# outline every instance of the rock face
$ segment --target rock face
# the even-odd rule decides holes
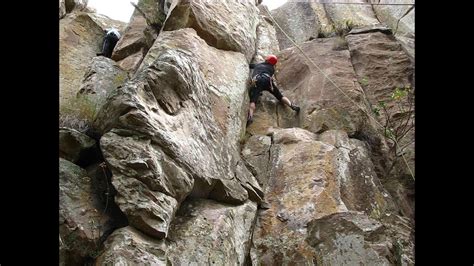
[[[188,194],[192,197],[208,197],[233,204],[242,203],[249,199],[258,201],[262,194],[256,180],[243,164],[240,158],[238,144],[241,135],[244,115],[243,104],[248,67],[242,54],[218,50],[209,46],[197,36],[193,28],[169,32],[162,32],[143,61],[137,76],[115,91],[101,110],[96,120],[96,126],[103,132],[113,130],[102,137],[101,146],[105,158],[112,168],[114,175],[113,182],[119,193],[117,203],[127,215],[131,224],[149,235],[161,238],[167,235],[169,226],[180,203]],[[224,58],[228,66],[212,62],[213,58]]]
[[[83,77],[91,60],[101,48],[103,36],[103,29],[91,19],[89,15],[85,13],[77,13],[66,17],[60,20],[60,96],[60,108],[66,107],[79,90]]]
[[[113,229],[112,217],[104,212],[104,205],[100,199],[100,195],[96,194],[93,186],[94,182],[84,169],[66,160],[59,158],[59,186],[60,190],[59,195],[59,225],[60,239],[62,243],[63,255],[62,260],[66,262],[66,266],[70,263],[82,263],[85,258],[90,257],[95,257],[100,247],[100,242],[103,237]]]
[[[400,44],[392,36],[379,32],[368,32],[370,33],[350,34],[346,37],[351,55],[351,59],[360,84],[363,88],[366,95],[373,108],[381,108],[378,103],[383,101],[387,111],[382,113],[378,118],[381,124],[386,125],[388,116],[396,132],[402,132],[410,126],[414,121],[414,106],[409,104],[408,98],[399,100],[394,99],[393,96],[397,88],[413,88],[407,97],[414,97],[414,84],[413,80],[414,70],[411,60]],[[413,216],[414,211],[410,206],[414,206],[411,197],[413,188],[411,174],[403,158],[392,158],[394,165],[392,171],[388,174],[392,177],[387,179],[387,187],[394,196],[399,200],[398,205],[402,208],[402,212],[406,215]],[[405,158],[412,172],[414,169],[414,133],[411,129],[399,142],[400,148],[400,152],[403,150]],[[409,185],[402,186],[396,182],[401,182]]]
[[[127,73],[123,70],[112,60],[102,56],[92,58],[91,64],[86,71],[80,88],[76,96],[78,100],[83,103],[85,109],[86,105],[88,112],[83,113],[83,116],[93,121],[98,111],[103,105],[108,95],[114,90],[125,82],[128,78]]]
[[[367,114],[371,112],[364,97],[363,91],[357,81],[357,77],[352,66],[349,50],[337,50],[338,38],[324,38],[301,44],[301,48],[330,79],[327,78],[295,48],[286,49],[279,54],[279,65],[277,69],[276,77],[282,89],[282,93],[301,107],[299,117],[295,118],[295,113],[288,107],[278,104],[278,126],[283,127],[291,127],[298,126],[316,133],[331,129],[337,129],[344,130],[351,136],[359,132],[369,130],[373,125]]]
[[[76,130],[67,128],[60,128],[59,133],[59,156],[64,159],[70,161],[74,163],[83,165],[80,160],[86,158],[93,161],[95,156],[96,158],[97,146],[95,140],[87,136]]]
[[[257,179],[259,184],[262,188],[267,186],[268,179],[268,169],[270,165],[269,161],[270,157],[271,138],[268,136],[258,135],[254,135],[247,140],[242,150],[242,155],[245,161],[247,166]]]
[[[59,19],[63,18],[66,14],[65,0],[59,0]]]
[[[156,265],[167,265],[166,254],[167,249],[163,240],[157,240],[144,234],[132,227],[128,226],[117,230],[111,235],[110,235],[105,243],[105,250],[96,260],[95,265],[135,265],[139,264]]]
[[[170,31],[185,28],[193,28],[201,38],[202,38],[211,46],[224,50],[235,51],[243,53],[248,63],[255,54],[256,32],[257,25],[259,21],[258,16],[258,11],[253,0],[229,1],[216,1],[211,3],[204,0],[180,0],[170,12],[164,26],[164,31]]]
[[[256,54],[254,58],[253,62],[263,62],[266,56],[270,54],[276,54],[279,50],[279,45],[275,29],[272,24],[271,20],[265,16],[265,12],[260,12],[259,21],[257,28],[256,50]]]
[[[76,95],[80,89],[84,76],[90,67],[93,59],[101,50],[104,34],[103,29],[108,26],[113,25],[117,25],[117,21],[101,16],[90,13],[76,12],[68,15],[60,20],[60,63],[59,67],[60,71],[60,113],[65,114],[74,114],[81,113],[82,102],[76,100]],[[90,105],[86,104],[87,108]]]
[[[376,17],[371,6],[372,5],[347,5],[329,4],[325,4],[324,7],[327,15],[332,22],[334,27],[336,28],[357,27],[375,25],[380,24]],[[362,0],[355,0],[351,3],[366,3],[366,1]],[[332,0],[326,2],[328,3],[333,2],[338,2],[336,1],[330,1]]]
[[[275,10],[271,11],[272,15],[283,30],[290,36],[292,40],[299,44],[312,39],[317,38],[320,28],[317,18],[311,6],[310,1],[289,1]],[[275,26],[280,48],[282,50],[294,46],[292,43],[277,26]]]
[[[410,242],[404,242],[411,237],[405,233],[412,229],[406,226],[399,217],[389,218],[390,220],[398,219],[399,222],[389,224],[369,218],[363,212],[350,212],[338,213],[326,216],[320,219],[312,221],[308,223],[308,233],[307,242],[317,250],[317,256],[315,260],[318,265],[353,265],[357,264],[366,265],[414,265],[413,256],[413,247],[405,248],[410,246]]]
[[[351,57],[350,58],[358,79],[369,101],[372,105],[376,105],[380,101],[384,101],[388,102],[395,88],[401,88],[412,85],[413,71],[413,66],[409,58],[400,45],[392,36],[379,32],[370,32],[368,33],[350,34],[346,36]]]
[[[114,174],[113,183],[118,192],[116,199],[117,203],[127,216],[131,225],[150,235],[160,238],[166,236],[171,221],[178,206],[178,202],[188,195],[192,188],[193,182],[190,176],[186,173],[163,153],[160,149],[154,148],[150,141],[142,140],[132,137],[122,137],[116,134],[109,132],[102,137],[101,144],[104,154]],[[130,158],[132,154],[135,158]]]
[[[141,0],[137,3],[138,9],[135,10],[125,30],[124,30],[121,38],[117,43],[112,55],[112,59],[118,62],[119,66],[123,69],[131,73],[134,73],[140,64],[148,50],[153,44],[161,28],[166,16],[164,9],[165,4],[163,0],[155,0],[149,1]]]
[[[406,5],[399,5],[395,6],[391,5],[375,5],[373,8],[378,19],[383,23],[387,25],[392,28],[395,35],[397,39],[401,43],[408,54],[413,61],[414,57],[414,39],[415,35],[414,31],[415,25],[414,19],[415,9],[414,5],[409,5],[414,3],[414,1],[406,0],[399,1],[391,0],[381,0],[379,1],[368,1],[370,2],[374,2],[382,4],[390,4],[394,3],[401,4],[408,4]]]
[[[318,136],[306,130],[295,128],[274,130],[272,137],[272,144],[270,150],[270,163],[269,178],[265,193],[265,198],[271,207],[259,216],[253,238],[254,249],[251,253],[253,264],[260,265],[267,265],[292,263],[311,264],[315,255],[314,249],[309,246],[304,240],[307,236],[306,225],[309,221],[331,214],[351,210],[360,210],[378,217],[391,210],[391,200],[388,194],[384,191],[373,172],[373,165],[367,164],[370,160],[367,150],[360,141],[348,138],[346,133],[342,131],[326,131],[323,135]]]
[[[375,171],[375,166],[372,161],[368,145],[358,139],[348,138],[347,133],[343,131],[329,130],[322,133],[319,137],[320,141],[332,145],[338,149],[338,160],[344,162],[339,165],[340,177],[340,185],[341,197],[346,206],[349,210],[362,211],[372,218],[380,219],[383,214],[393,212],[397,210],[392,197],[387,192],[380,181]]]
[[[230,206],[217,203],[213,201],[200,199],[192,202],[187,202],[183,204],[172,226],[171,233],[167,241],[168,245],[168,259],[172,265],[202,265],[206,264],[225,265],[245,265],[246,260],[250,247],[253,226],[256,216],[257,207],[255,203],[249,201],[239,206]]]
[[[339,213],[327,216],[321,219],[316,220],[308,224],[308,242],[317,249],[317,254],[324,254],[316,257],[316,264],[322,265],[391,265],[388,260],[383,256],[386,254],[379,254],[376,250],[376,241],[371,240],[383,235],[383,225],[375,220],[369,218],[362,213],[354,212],[346,212],[344,213]]]
[[[67,13],[71,13],[74,10],[82,11],[86,10],[88,2],[88,0],[64,0],[65,4],[65,8]]]
[[[75,162],[60,159],[60,247],[61,265],[77,264],[230,265],[414,265],[413,197],[414,185],[402,164],[391,164],[391,144],[376,123],[414,116],[413,112],[397,112],[394,103],[387,104],[390,116],[375,118],[374,107],[380,101],[392,101],[395,87],[413,87],[413,64],[390,25],[379,24],[370,5],[322,5],[318,3],[289,3],[290,10],[279,9],[276,16],[292,35],[312,61],[308,60],[295,46],[278,51],[282,42],[270,17],[256,0],[224,1],[186,0],[141,0],[111,59],[89,57],[68,58],[67,64],[88,62],[74,93],[100,100],[93,125],[93,139],[100,139],[98,158],[86,160],[85,151],[96,148],[93,141],[73,130],[60,129],[61,156]],[[277,55],[276,78],[283,95],[301,107],[299,114],[283,105],[267,92],[260,97],[252,124],[245,128],[248,106],[249,62],[260,62],[269,53]],[[95,26],[84,28],[84,21],[96,25],[102,38],[102,23],[96,15],[78,23],[86,40]],[[410,164],[415,163],[410,142],[403,150]],[[59,20],[65,23],[80,15],[74,12]],[[110,211],[102,211],[104,202],[110,202]],[[69,42],[77,36],[70,30]]]

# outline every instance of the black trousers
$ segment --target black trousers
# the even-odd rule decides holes
[[[273,90],[270,88],[272,87],[270,78],[265,76],[257,76],[255,86],[251,87],[250,90],[249,94],[250,98],[250,102],[256,103],[259,97],[262,93],[265,90],[269,92],[273,95],[280,101],[283,97],[283,96],[276,86],[273,86]]]
[[[107,34],[104,38],[102,50],[102,55],[106,57],[111,58],[112,53],[115,46],[119,39],[115,34]]]

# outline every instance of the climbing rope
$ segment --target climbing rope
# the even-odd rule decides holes
[[[416,4],[414,3],[363,3],[345,2],[312,2],[310,3],[319,4],[324,4],[322,5],[329,4],[327,5],[334,4],[353,5],[379,5],[396,6],[401,6],[410,5],[414,6]]]
[[[105,191],[106,198],[106,202],[105,207],[103,212],[105,216],[106,213],[109,201],[109,197],[110,193],[108,181],[107,176],[105,169],[107,166],[105,162],[104,162],[99,165],[101,168],[105,179],[106,185],[106,193]]]
[[[338,86],[329,76],[325,74],[323,70],[318,67],[311,58],[309,58],[306,54],[296,42],[294,42],[292,38],[284,31],[271,14],[271,13],[267,6],[263,5],[267,12],[267,13],[275,24],[293,44],[294,46],[298,48],[298,49],[308,61],[322,73],[324,77],[330,81],[334,86],[356,106],[361,110],[367,114],[373,121],[383,129],[384,129],[384,126],[379,122],[362,106],[361,106],[357,103]],[[414,180],[416,179],[415,178],[414,174],[409,165],[403,153],[401,153],[402,158],[408,169],[413,179]],[[399,145],[396,139],[394,139],[395,145],[399,146]]]

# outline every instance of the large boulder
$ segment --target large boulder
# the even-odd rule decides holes
[[[317,265],[393,265],[384,257],[388,254],[382,252],[390,249],[391,242],[379,244],[373,240],[378,238],[376,237],[384,236],[384,226],[379,222],[369,218],[364,214],[359,212],[344,212],[326,216],[326,217],[312,221],[308,225],[308,241],[317,251],[315,259]]]
[[[268,174],[270,154],[271,141],[271,137],[262,135],[254,135],[249,138],[245,143],[242,149],[242,156],[245,160],[246,164],[249,169],[257,179],[260,186],[265,190],[268,180]]]
[[[121,39],[117,43],[111,58],[119,63],[120,67],[129,72],[134,73],[140,64],[143,58],[155,40],[159,32],[166,17],[165,8],[165,0],[154,0],[150,1],[140,0],[137,4],[138,9],[135,9],[126,28],[123,32]]]
[[[276,130],[273,134],[273,141],[270,150],[271,155],[268,185],[265,190],[265,197],[270,208],[259,215],[253,238],[253,247],[251,253],[253,265],[279,265],[289,263],[311,263],[314,253],[304,240],[306,233],[305,224],[313,219],[336,212],[347,210],[340,197],[340,181],[337,175],[335,160],[337,149],[333,146],[317,141],[317,135],[302,129],[293,128],[289,129]]]
[[[65,8],[67,13],[70,13],[75,10],[80,11],[85,11],[87,7],[88,3],[88,0],[65,0]]]
[[[59,52],[60,60],[59,64],[60,76],[60,111],[65,111],[73,98],[75,98],[76,94],[79,90],[83,78],[92,58],[101,50],[104,33],[102,28],[86,13],[75,13],[67,16],[60,20],[60,34],[59,38],[60,48]]]
[[[319,140],[327,144],[330,144],[338,149],[338,155],[343,163],[340,169],[341,173],[340,186],[341,197],[346,206],[349,210],[362,211],[374,219],[380,219],[384,214],[396,212],[397,208],[394,203],[393,198],[386,190],[379,179],[375,171],[376,167],[372,161],[370,152],[370,148],[367,143],[353,138],[348,138],[347,133],[339,130],[327,130],[319,136]]]
[[[276,33],[275,28],[273,27],[273,23],[269,18],[265,16],[263,12],[260,12],[259,18],[259,22],[257,28],[256,51],[255,58],[254,56],[253,62],[257,63],[259,62],[263,62],[266,56],[270,54],[276,54],[279,50],[279,44]]]
[[[101,199],[101,195],[97,193],[93,185],[95,181],[87,174],[86,170],[66,160],[59,158],[59,225],[60,241],[62,245],[62,261],[68,262],[65,265],[74,264],[82,264],[85,259],[95,257],[99,252],[102,240],[110,233],[114,226],[113,219],[108,212],[104,212],[105,204]]]
[[[106,57],[101,56],[92,58],[91,62],[84,75],[82,83],[79,90],[76,95],[77,101],[82,103],[83,117],[93,122],[98,111],[103,105],[109,94],[118,87],[122,85],[128,78],[127,73],[118,66],[116,62]]]
[[[98,158],[98,148],[95,140],[84,134],[74,129],[68,128],[59,128],[59,156],[64,159],[80,165],[82,166],[86,166],[88,161],[89,162],[93,161]]]
[[[393,29],[394,34],[413,61],[414,57],[415,19],[415,12],[414,1],[410,0],[372,0],[368,2],[384,4],[408,4],[406,5],[374,5],[373,9],[379,20]]]
[[[60,114],[70,114],[81,117],[85,111],[87,115],[90,105],[86,104],[85,107],[80,100],[76,99],[76,95],[80,89],[84,76],[91,65],[91,61],[102,48],[104,33],[104,29],[109,26],[114,25],[120,26],[115,21],[103,16],[90,13],[79,12],[75,12],[66,16],[60,20],[59,50],[60,90]],[[87,110],[80,109],[84,107]]]
[[[117,29],[121,32],[123,32],[123,31],[127,25],[128,24],[124,22],[119,20],[112,19],[105,15],[94,12],[90,12],[92,13],[88,13],[88,14],[91,18],[95,22],[104,30],[113,27]]]
[[[240,157],[239,141],[243,132],[244,113],[248,67],[245,59],[241,53],[219,50],[207,45],[192,28],[168,32],[162,32],[142,63],[136,77],[114,92],[99,113],[95,122],[102,133],[108,132],[101,140],[101,146],[106,160],[111,166],[115,177],[113,182],[120,194],[117,203],[128,216],[131,224],[145,232],[157,237],[165,237],[175,212],[183,198],[187,196],[209,198],[233,204],[240,204],[248,199],[259,201],[263,195],[256,179],[245,167]],[[219,63],[213,58],[224,58]],[[133,193],[138,193],[136,198]]]
[[[345,37],[347,41],[350,53],[350,57],[357,79],[363,88],[368,100],[372,105],[376,105],[380,101],[390,102],[392,94],[396,88],[402,88],[412,86],[414,69],[412,62],[400,45],[391,35],[378,31],[373,32],[360,32],[356,34],[349,34]]]
[[[307,224],[308,232],[307,242],[317,251],[314,260],[317,265],[415,265],[414,260],[414,242],[411,225],[402,217],[394,215],[388,215],[380,220],[371,219],[365,214],[361,212],[350,211],[341,213],[332,214],[312,221]]]
[[[373,10],[371,5],[366,4],[366,0],[356,0],[350,1],[356,4],[329,4],[332,2],[339,2],[334,0],[328,0],[324,6],[326,13],[327,17],[332,21],[333,26],[337,31],[345,29],[349,29],[355,27],[359,27],[375,25],[380,24]]]
[[[265,197],[270,208],[259,216],[253,238],[253,248],[251,254],[253,263],[257,265],[285,264],[290,262],[311,263],[316,255],[315,250],[303,240],[308,236],[306,224],[311,221],[335,213],[356,210],[362,211],[376,218],[393,211],[393,204],[391,198],[383,189],[374,172],[367,149],[362,142],[348,138],[346,133],[342,131],[328,131],[319,136],[306,130],[295,128],[274,130],[270,150],[270,164],[268,184],[265,189]]]
[[[241,205],[237,206],[224,205],[210,200],[201,199],[185,202],[181,207],[172,226],[171,233],[167,239],[168,249],[168,259],[172,265],[203,265],[207,264],[224,265],[245,265],[250,246],[253,227],[256,217],[257,207],[255,202],[248,201]]]
[[[252,59],[255,53],[256,35],[256,29],[259,22],[258,10],[253,0],[229,1],[214,1],[211,5],[208,1],[202,0],[182,0],[177,2],[173,9],[169,13],[166,21],[163,30],[170,31],[185,28],[193,28],[201,38],[205,40],[208,44],[219,49],[240,52],[244,54],[248,63]]]
[[[112,233],[104,244],[105,245],[104,252],[99,256],[95,262],[95,265],[145,265],[168,265],[167,262],[166,255],[167,249],[164,240],[157,240],[142,233],[136,229],[130,226],[116,230]]]
[[[335,27],[333,22],[329,16],[328,16],[325,8],[326,4],[321,4],[315,1],[310,1],[311,7],[314,13],[316,21],[317,21],[319,30],[318,33],[318,37],[334,37],[335,34],[336,36],[336,27]]]
[[[101,146],[105,158],[109,164],[114,175],[112,183],[118,192],[116,202],[128,217],[131,225],[153,236],[163,238],[168,232],[169,225],[180,202],[191,192],[194,180],[160,149],[153,146],[150,140],[142,139],[135,137],[122,137],[110,131],[101,138]],[[136,158],[129,158],[133,154]]]
[[[314,11],[313,10],[310,1],[288,1],[283,5],[276,9],[270,12],[278,24],[291,39],[298,44],[317,38],[320,30],[320,26]],[[279,44],[281,50],[294,46],[294,45],[282,31],[278,26],[275,26]]]

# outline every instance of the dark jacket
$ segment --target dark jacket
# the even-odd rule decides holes
[[[271,76],[273,76],[275,71],[274,66],[268,63],[264,62],[263,63],[253,64],[249,64],[249,68],[254,70],[252,76],[256,76],[257,74],[266,73],[270,75]]]

